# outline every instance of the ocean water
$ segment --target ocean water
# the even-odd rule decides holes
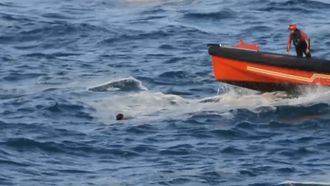
[[[250,43],[258,43],[263,51],[285,53],[288,33],[287,26],[294,22],[311,36],[313,57],[330,59],[329,24],[330,2],[326,0],[180,0],[18,0],[0,0],[0,185],[105,185],[109,186],[166,185],[249,185],[253,186],[276,185],[330,185],[330,90],[325,88],[314,90],[305,89],[296,97],[282,92],[262,93],[229,86],[215,81],[210,57],[205,46],[209,43],[236,44],[241,38]],[[122,112],[126,120],[116,121],[115,115]]]

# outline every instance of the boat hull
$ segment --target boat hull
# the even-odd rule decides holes
[[[215,78],[216,80],[227,83],[259,91],[290,91],[294,89],[298,86],[330,86],[330,62],[325,60],[313,59],[306,59],[285,55],[259,52],[259,51],[239,49],[235,48],[229,48],[217,46],[209,46],[209,52],[212,56],[212,60]]]

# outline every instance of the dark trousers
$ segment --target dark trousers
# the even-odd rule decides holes
[[[300,42],[296,47],[296,49],[297,57],[301,57],[302,59],[303,55],[304,53],[306,57],[307,58],[311,58],[311,54],[310,50],[307,54],[306,52],[307,46],[306,42]]]

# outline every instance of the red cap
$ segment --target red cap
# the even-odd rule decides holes
[[[297,25],[295,24],[290,24],[288,29],[292,31],[298,30],[297,29]]]

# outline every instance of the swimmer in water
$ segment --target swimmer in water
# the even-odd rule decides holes
[[[122,113],[118,113],[116,116],[116,120],[123,120],[124,119],[124,115]]]

